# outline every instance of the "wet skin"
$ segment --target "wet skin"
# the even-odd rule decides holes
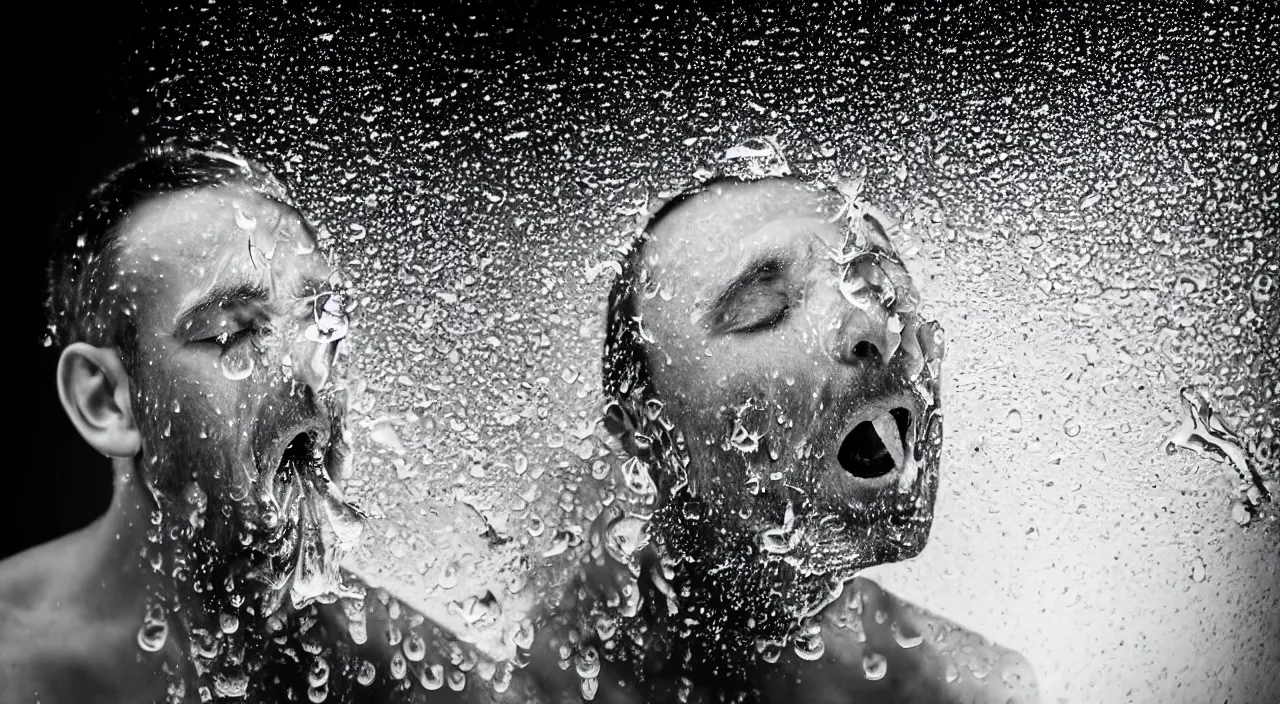
[[[918,316],[918,295],[884,231],[870,222],[855,236],[846,225],[844,197],[782,178],[718,184],[684,202],[653,226],[643,253],[638,314],[645,337],[652,389],[665,420],[685,441],[688,468],[668,455],[652,458],[660,505],[649,536],[678,547],[674,563],[648,547],[631,566],[597,549],[561,602],[551,608],[534,648],[534,668],[562,698],[581,699],[577,639],[594,646],[586,661],[600,661],[594,701],[677,701],[683,680],[689,701],[994,701],[1035,701],[1034,677],[1023,659],[895,598],[854,574],[867,566],[914,557],[924,547],[931,522],[941,436],[938,389],[941,331]],[[822,635],[822,651],[802,658],[791,642],[770,644],[783,614],[824,606],[806,625]],[[634,437],[662,435],[649,417],[631,410],[617,423],[623,447],[645,449]],[[599,623],[619,624],[609,638],[599,636]],[[756,657],[757,647],[775,652],[775,664]],[[968,671],[969,657],[978,656],[978,678]],[[625,614],[627,603],[640,605],[634,617]]]
[[[346,448],[334,358],[346,324],[337,277],[318,249],[311,228],[297,211],[242,184],[159,195],[136,208],[122,225],[115,303],[130,310],[138,331],[137,373],[127,378],[115,351],[81,346],[65,354],[60,379],[65,405],[86,440],[113,459],[117,486],[110,511],[83,530],[0,563],[0,699],[7,701],[161,701],[172,679],[185,681],[185,701],[200,701],[199,686],[218,691],[218,674],[242,676],[250,700],[303,699],[322,691],[329,701],[529,701],[521,675],[500,695],[488,680],[502,670],[410,608],[339,567],[340,547],[358,534],[357,516],[340,494]],[[166,636],[140,649],[139,625],[159,596],[167,603]]]

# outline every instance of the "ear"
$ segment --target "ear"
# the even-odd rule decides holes
[[[66,347],[60,356],[57,372],[57,383],[60,399],[66,413],[80,434],[96,450],[107,457],[132,457],[141,450],[141,438],[131,407],[129,379],[116,351],[78,342]]]

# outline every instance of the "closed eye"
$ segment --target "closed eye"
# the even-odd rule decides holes
[[[771,258],[756,263],[734,279],[715,300],[705,319],[705,323],[711,332],[719,334],[758,332],[775,326],[785,318],[793,301],[793,294],[786,276],[786,263],[776,258]]]
[[[256,322],[251,322],[239,327],[233,327],[229,326],[223,329],[216,335],[196,339],[192,341],[199,344],[209,344],[216,345],[222,349],[226,350],[257,337],[269,335],[271,331],[268,325]]]

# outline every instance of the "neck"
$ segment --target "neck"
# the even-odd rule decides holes
[[[143,555],[147,540],[152,502],[135,478],[131,461],[116,459],[112,503],[107,512],[83,530],[77,538],[75,560],[69,561],[66,598],[82,605],[105,617],[133,614],[140,620],[145,612],[147,595],[158,589],[160,580],[146,564]]]
[[[662,634],[676,662],[686,662],[690,679],[697,681],[712,678],[724,689],[749,689],[762,661],[767,661],[788,643],[805,616],[832,590],[821,578],[804,578],[782,560],[767,560],[758,547],[756,536],[745,529],[721,532],[724,522],[707,513],[707,506],[691,506],[698,499],[684,498],[673,501],[655,516],[654,530],[662,537],[646,557],[644,572],[646,607],[640,615],[648,627]]]

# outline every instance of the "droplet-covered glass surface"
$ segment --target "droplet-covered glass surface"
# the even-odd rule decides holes
[[[157,135],[224,135],[289,179],[352,287],[316,303],[307,339],[344,345],[354,462],[342,492],[370,515],[350,562],[494,655],[519,660],[533,606],[552,598],[593,549],[624,559],[645,544],[644,522],[658,489],[646,470],[622,453],[601,422],[600,363],[607,289],[648,206],[689,186],[714,153],[778,144],[794,168],[839,182],[899,224],[893,240],[920,293],[919,309],[947,330],[947,432],[930,546],[916,560],[872,571],[886,587],[1020,649],[1037,668],[1045,700],[1087,701],[1129,689],[1177,700],[1177,681],[1235,700],[1265,699],[1263,672],[1280,658],[1274,623],[1257,617],[1275,610],[1275,476],[1279,452],[1275,206],[1275,20],[1247,4],[1002,11],[974,3],[930,10],[839,2],[829,9],[771,4],[709,12],[662,2],[619,13],[551,7],[533,27],[387,6],[340,11],[303,4],[249,8],[207,4],[152,13],[148,45],[137,52],[136,119]],[[352,677],[410,679],[429,689],[464,687],[472,671],[420,663],[418,640],[367,628],[357,616],[346,625],[353,640],[395,641],[396,652]],[[761,645],[767,657],[821,658],[824,640],[800,633],[790,643]],[[586,700],[596,695],[599,652],[567,653]],[[137,631],[140,648],[164,646],[166,611],[158,605]],[[227,380],[250,377],[257,358],[242,347],[220,360]],[[744,454],[758,450],[763,431],[748,414],[731,444]],[[886,677],[886,656],[868,650],[859,662],[868,680]],[[324,656],[310,665],[309,697],[325,700]],[[230,669],[214,682],[217,695],[235,696],[244,676]],[[315,508],[342,530],[341,503],[319,501]],[[1209,653],[1187,645],[1210,631],[1222,642]],[[769,551],[791,551],[794,533],[778,530]],[[746,492],[769,487],[768,474],[741,478]],[[889,415],[866,426],[880,438],[893,433]],[[598,536],[592,522],[606,510],[619,516]],[[595,626],[604,641],[616,626],[606,618]],[[252,231],[251,214],[237,212],[236,225]],[[895,634],[905,650],[916,634]]]

